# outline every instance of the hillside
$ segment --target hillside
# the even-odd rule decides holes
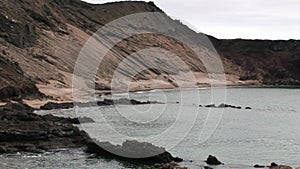
[[[0,7],[0,75],[1,85],[0,83],[1,100],[9,100],[13,98],[25,99],[29,103],[33,104],[30,100],[40,99],[44,102],[43,98],[59,101],[72,101],[72,76],[76,60],[82,47],[92,34],[106,24],[123,16],[144,12],[164,12],[152,2],[121,2],[93,5],[77,0],[14,0],[2,0]],[[228,85],[250,85],[254,84],[283,85],[300,85],[300,41],[296,40],[282,41],[258,40],[221,40],[213,37],[209,38],[221,57],[225,71]],[[197,81],[196,85],[203,86],[209,85],[209,80],[205,66],[188,47],[169,37],[154,34],[152,35],[138,35],[126,39],[114,47],[104,60],[95,78],[96,84],[95,86],[99,93],[109,89],[113,73],[120,63],[129,55],[147,47],[161,47],[179,56],[193,72]],[[163,59],[156,60],[163,57],[164,53],[154,59],[137,59],[133,62],[138,65],[146,64],[147,67],[156,67],[142,72],[131,79],[130,91],[141,90],[146,90],[158,88],[173,88],[178,86],[174,80],[174,75],[184,79],[186,70],[178,68],[177,64]],[[197,34],[184,25],[170,19],[166,21],[189,36],[201,40],[202,34]],[[108,34],[108,38],[114,38],[114,34]],[[129,65],[125,70],[130,70],[134,68]],[[167,68],[171,72],[165,72],[163,68]],[[188,87],[196,84],[187,84]],[[151,29],[157,28],[150,25]],[[139,28],[127,28],[135,30]]]

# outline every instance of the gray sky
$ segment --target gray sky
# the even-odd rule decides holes
[[[159,7],[169,15],[185,22],[197,28],[201,32],[223,39],[241,38],[252,39],[300,39],[300,0],[183,0],[151,0]],[[84,0],[91,3],[100,3],[111,2],[115,0]]]

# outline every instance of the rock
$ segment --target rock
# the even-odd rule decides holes
[[[219,105],[218,108],[224,108],[228,107],[228,105],[223,103]]]
[[[272,162],[270,166],[269,165],[270,169],[272,167],[277,167],[279,165],[277,164],[273,162]]]
[[[213,168],[208,166],[204,166],[204,169],[213,169]]]
[[[49,102],[39,108],[42,110],[46,110],[59,109],[67,109],[72,108],[74,107],[74,103],[69,102],[67,103],[59,103]]]
[[[236,106],[223,103],[221,103],[221,104],[217,106],[214,104],[205,105],[204,107],[211,108],[231,108],[238,109],[242,109],[242,107],[240,106]],[[199,105],[199,107],[202,107],[202,105]]]
[[[99,106],[118,105],[133,105],[152,104],[162,104],[161,102],[153,101],[147,101],[145,102],[132,99],[122,98],[116,100],[108,99],[104,99],[103,101],[91,102],[81,103],[83,102],[69,102],[61,103],[49,102],[39,108],[42,110],[46,110],[59,109],[69,109],[74,107],[75,105],[79,107]]]
[[[279,164],[278,169],[294,169],[292,167],[285,165],[280,165]],[[276,169],[276,167],[274,168]]]
[[[206,161],[205,162],[210,165],[219,165],[224,164],[218,160],[215,156],[209,155]]]
[[[33,46],[35,43],[37,38],[37,34],[35,29],[35,25],[31,23],[26,21],[22,22],[18,21],[0,14],[0,31],[1,35],[0,36],[4,37],[5,40],[10,43],[20,48],[24,48]],[[3,31],[3,35],[2,33]]]
[[[58,117],[51,115],[41,116],[33,113],[34,109],[33,109],[28,106],[21,103],[8,103],[4,106],[0,107],[0,149],[0,153],[13,153],[21,151],[31,152],[38,153],[52,149],[74,147],[84,147],[86,143],[89,138],[87,134],[79,129],[73,125],[76,119]]]
[[[215,108],[217,106],[214,104],[210,104],[205,106],[205,107],[211,108]]]
[[[180,167],[177,163],[173,162],[169,162],[171,163],[160,164],[156,164],[152,166],[147,168],[148,169],[187,169],[187,167]]]
[[[164,148],[155,146],[150,143],[142,143],[135,141],[126,141],[121,145],[112,145],[111,143],[107,142],[102,142],[92,141],[92,140],[87,143],[87,148],[86,152],[88,153],[92,153],[105,158],[112,158],[130,162],[133,163],[153,164],[157,163],[162,164],[169,163],[173,161],[176,162],[181,162],[184,160],[182,159],[177,157],[173,157],[170,153],[165,150]]]
[[[253,109],[250,107],[245,107],[245,109]]]
[[[284,165],[280,165],[276,166],[270,167],[270,169],[294,169],[292,167]]]
[[[265,168],[266,166],[256,164],[252,167],[257,168]]]
[[[271,169],[294,169],[292,167],[284,165],[279,165],[273,162],[272,162],[270,166],[268,167]]]

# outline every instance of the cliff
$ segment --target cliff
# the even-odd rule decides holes
[[[20,99],[27,101],[45,98],[58,101],[72,101],[72,77],[75,63],[81,49],[92,34],[106,24],[123,16],[144,12],[164,12],[153,3],[137,1],[119,2],[94,5],[77,0],[14,0],[1,0],[0,9],[0,82],[1,100]],[[259,40],[222,40],[209,36],[210,40],[220,55],[224,66],[228,85],[250,85],[254,84],[283,85],[300,85],[300,40],[283,41]],[[113,52],[109,53],[95,77],[97,92],[109,90],[113,73],[120,63],[129,55],[147,47],[159,47],[172,52],[180,57],[194,73],[199,86],[209,85],[209,80],[205,66],[188,47],[167,36],[153,35],[137,35],[127,39],[115,46]],[[141,72],[132,79],[131,91],[138,90],[146,90],[158,88],[173,88],[178,87],[172,76],[176,75],[184,77],[185,70],[178,69],[177,64],[163,60],[158,60],[163,64],[156,64],[157,60],[137,59],[135,64],[144,64],[148,67],[157,67]],[[168,18],[168,22],[188,35],[200,39],[204,34],[197,34],[181,23]],[[167,67],[170,72],[162,71]],[[129,65],[126,70],[133,69]],[[116,35],[108,35],[112,37]]]

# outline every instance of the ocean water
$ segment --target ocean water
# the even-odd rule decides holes
[[[126,140],[136,140],[150,142],[158,146],[163,146],[172,154],[187,160],[180,165],[195,169],[199,169],[205,165],[204,160],[211,154],[217,156],[225,165],[214,168],[243,169],[251,168],[255,164],[267,165],[273,162],[298,167],[300,166],[300,89],[268,88],[231,88],[225,89],[220,88],[216,89],[155,90],[156,91],[114,95],[113,98],[131,98],[145,101],[149,100],[162,102],[166,104],[134,105],[124,105],[101,107],[76,108],[67,110],[40,111],[36,113],[43,114],[51,113],[62,116],[85,116],[93,118],[96,122],[83,124],[79,126],[99,141],[109,141],[115,144],[120,144]],[[68,149],[38,154],[28,154],[24,153],[0,156],[0,168],[102,168],[109,169],[146,168],[118,161],[96,158],[84,153],[82,149]],[[212,103],[217,105],[224,103],[242,107],[243,109],[198,107],[201,105],[206,105]],[[246,105],[252,109],[245,109]]]

